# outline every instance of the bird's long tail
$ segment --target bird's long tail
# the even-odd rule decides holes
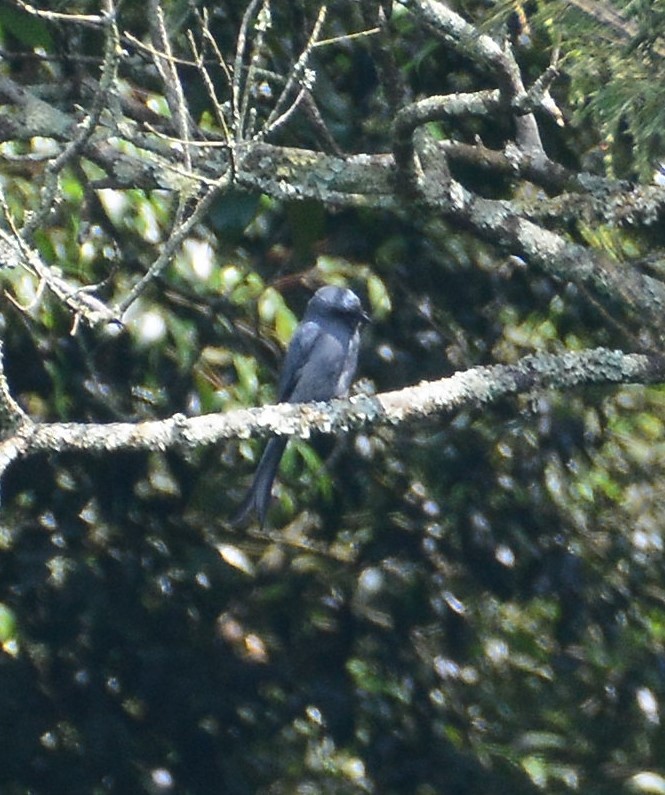
[[[232,521],[233,525],[244,524],[251,514],[255,513],[259,520],[261,528],[263,528],[270,501],[272,486],[282,456],[288,440],[286,437],[273,437],[267,444],[257,468],[251,487]]]

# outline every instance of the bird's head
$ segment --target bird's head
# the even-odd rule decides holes
[[[358,296],[351,289],[329,285],[320,288],[310,300],[308,304],[306,314],[321,314],[337,316],[341,316],[349,321],[357,323],[369,322],[370,318],[365,312]]]

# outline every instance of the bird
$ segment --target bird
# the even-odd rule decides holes
[[[348,288],[329,285],[318,289],[308,303],[301,321],[297,327],[287,349],[278,384],[277,402],[301,403],[327,400],[347,396],[357,368],[361,327],[370,320],[356,294]],[[234,526],[244,524],[253,513],[258,517],[260,528],[264,527],[271,496],[272,485],[288,441],[288,437],[273,437],[268,442],[260,460],[248,492],[232,520]]]

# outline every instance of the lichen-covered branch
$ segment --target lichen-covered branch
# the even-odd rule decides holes
[[[408,0],[404,4],[413,10],[416,16],[438,36],[459,53],[475,62],[479,66],[487,70],[497,82],[506,108],[528,99],[519,68],[510,48],[500,46],[493,38],[482,33],[447,6],[438,0]],[[519,147],[535,156],[545,154],[535,118],[531,114],[515,115],[516,140]]]
[[[560,280],[580,284],[662,330],[665,305],[665,285],[626,263],[617,263],[604,253],[571,241],[568,224],[575,219],[646,226],[658,220],[665,210],[665,190],[574,171],[552,160],[543,149],[534,110],[549,103],[548,87],[557,74],[555,55],[549,68],[528,88],[511,48],[482,32],[438,0],[409,0],[404,3],[415,21],[488,76],[492,87],[481,91],[427,97],[408,103],[406,91],[392,95],[393,135],[384,153],[329,154],[304,148],[272,145],[253,136],[255,129],[270,131],[278,121],[282,137],[295,117],[314,117],[299,111],[313,102],[301,72],[316,63],[310,52],[323,41],[324,5],[291,72],[279,75],[266,65],[270,46],[264,30],[272,23],[267,4],[249,2],[238,33],[235,57],[215,51],[213,61],[227,80],[228,104],[218,99],[213,79],[204,80],[223,128],[218,132],[198,128],[189,113],[166,24],[157,14],[161,4],[151,0],[155,15],[149,61],[160,66],[162,89],[174,121],[163,117],[164,125],[147,124],[140,102],[114,97],[111,78],[131,57],[116,44],[129,40],[117,29],[110,0],[106,16],[96,19],[107,38],[99,88],[92,90],[92,110],[83,113],[79,104],[46,97],[39,85],[30,88],[4,75],[0,76],[0,141],[26,142],[41,136],[65,145],[46,170],[44,197],[52,196],[61,165],[77,158],[95,163],[104,173],[90,182],[90,188],[166,189],[178,196],[167,244],[156,256],[145,277],[114,299],[123,310],[166,267],[178,245],[210,204],[205,198],[191,215],[189,201],[225,187],[263,193],[280,200],[314,200],[329,208],[368,208],[389,212],[406,219],[439,215]],[[535,199],[507,186],[503,199],[481,197],[474,186],[450,175],[457,164],[477,166],[492,176],[533,183],[548,192]],[[26,264],[76,313],[106,323],[114,315],[61,283],[40,259]],[[500,149],[492,150],[479,138],[473,143],[456,135],[457,125],[474,117],[497,118],[508,116],[512,129]],[[0,252],[13,265],[30,258],[27,245],[35,222],[47,219],[47,206],[13,236],[3,231]],[[259,105],[259,79],[283,87],[262,111]],[[448,138],[437,141],[424,133],[426,123],[442,121]],[[364,16],[386,27],[382,9],[367,2]],[[205,76],[208,65],[195,45],[192,67]],[[133,55],[147,62],[145,46],[135,40]],[[322,123],[312,123],[309,139],[321,137]],[[17,169],[22,155],[4,154]],[[110,111],[101,113],[102,100],[108,97]],[[339,152],[334,140],[328,149]]]
[[[665,381],[665,357],[657,354],[629,354],[601,348],[577,353],[527,356],[515,364],[480,367],[457,373],[450,377],[372,396],[360,395],[348,399],[314,404],[281,404],[188,418],[181,414],[162,420],[134,423],[34,423],[15,412],[17,423],[5,429],[5,436],[0,445],[0,475],[12,461],[38,453],[51,452],[111,452],[121,450],[139,450],[192,449],[216,443],[224,439],[277,434],[308,438],[312,432],[335,433],[361,427],[382,424],[398,424],[411,418],[453,413],[469,407],[487,405],[507,396],[525,394],[537,389],[566,390],[583,385],[633,383],[647,384]]]

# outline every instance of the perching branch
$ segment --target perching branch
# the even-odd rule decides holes
[[[188,418],[179,413],[167,419],[136,423],[33,423],[16,411],[14,424],[9,423],[0,446],[0,476],[11,462],[39,453],[73,452],[110,452],[122,450],[162,451],[166,449],[188,450],[217,443],[225,439],[255,436],[284,435],[308,438],[312,432],[336,433],[367,426],[399,424],[413,418],[434,415],[450,415],[467,408],[488,405],[500,399],[541,389],[566,390],[585,385],[634,383],[649,384],[665,381],[665,356],[658,354],[630,354],[600,348],[578,353],[527,356],[515,364],[478,367],[442,379],[372,396],[360,395],[349,399],[310,404],[281,404]],[[10,407],[14,404],[2,400],[8,392],[4,376],[0,370],[0,406]]]

